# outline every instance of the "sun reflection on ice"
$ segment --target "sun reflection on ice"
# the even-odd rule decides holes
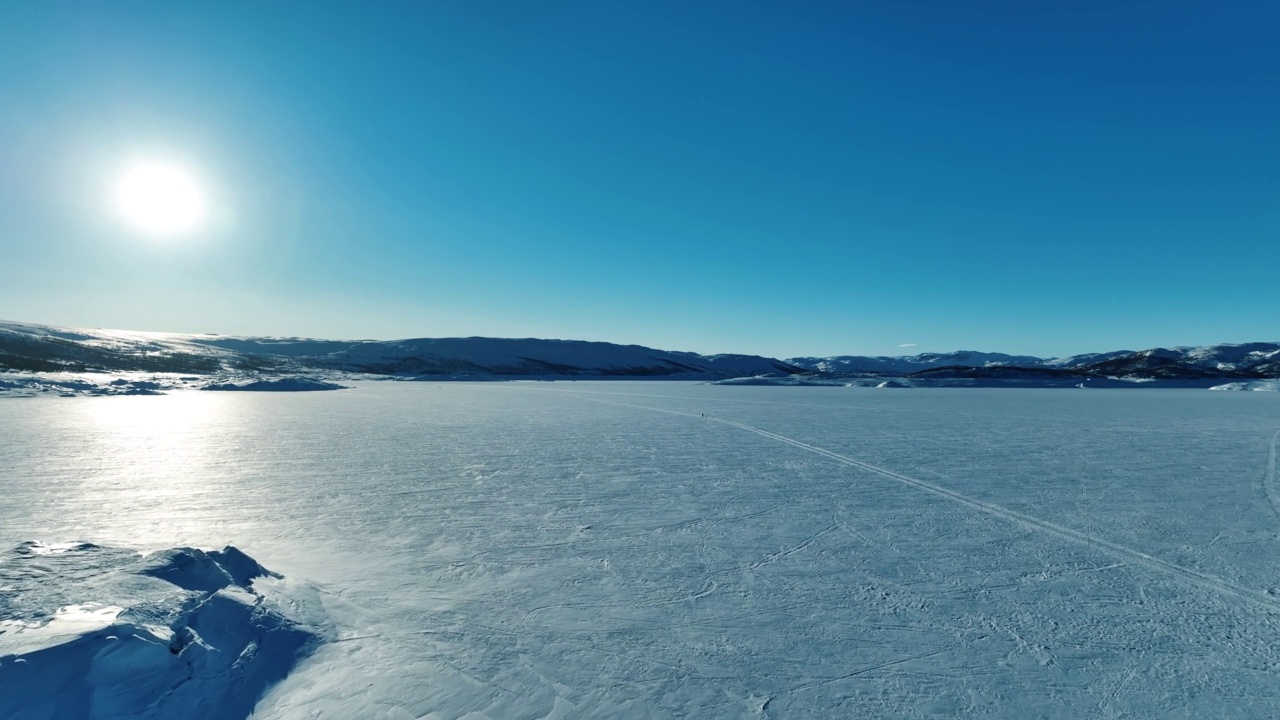
[[[228,460],[215,452],[212,439],[240,415],[237,403],[214,393],[181,392],[159,397],[152,396],[97,398],[82,403],[87,444],[86,454],[96,459],[89,465],[96,470],[83,478],[78,498],[67,501],[100,503],[100,510],[120,532],[119,538],[146,544],[151,541],[169,545],[179,538],[196,538],[215,534],[215,520],[199,510],[201,503],[193,502],[201,495],[231,491],[223,482],[228,476],[218,468]]]
[[[168,439],[206,423],[217,414],[217,398],[190,392],[183,392],[161,397],[122,397],[86,404],[90,415],[99,426],[113,428],[127,434],[136,439],[149,438]]]

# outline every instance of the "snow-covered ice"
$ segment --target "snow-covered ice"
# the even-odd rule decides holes
[[[253,590],[293,579],[314,591],[334,632],[258,703],[256,718],[665,717],[1266,717],[1280,715],[1280,499],[1275,460],[1280,431],[1280,394],[1192,390],[952,389],[713,386],[675,383],[355,383],[358,393],[173,393],[163,396],[0,402],[0,549],[41,540],[45,562],[78,555],[73,542],[139,550],[234,545],[287,580],[256,579]],[[50,601],[87,622],[120,622],[131,598],[80,592],[87,571],[49,580]],[[26,591],[0,565],[0,602],[12,603]]]

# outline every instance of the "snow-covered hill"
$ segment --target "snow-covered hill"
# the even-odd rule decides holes
[[[177,388],[262,380],[264,374],[278,386],[296,387],[300,377],[368,375],[435,379],[544,378],[650,378],[713,380],[751,377],[782,378],[801,375],[838,378],[847,376],[910,377],[925,384],[940,381],[988,381],[1076,385],[1082,378],[1135,380],[1247,382],[1280,378],[1280,343],[1227,344],[1094,353],[1058,358],[965,351],[896,357],[877,356],[796,357],[785,361],[753,355],[705,355],[602,342],[539,339],[463,338],[343,341],[298,338],[246,337],[58,328],[26,323],[0,322],[0,370],[30,373],[16,390],[12,374],[0,379],[0,388],[19,392],[35,389],[63,394],[143,394]],[[121,376],[104,386],[100,370]],[[281,386],[281,376],[293,376]]]
[[[692,379],[712,379],[766,373],[795,373],[803,370],[772,358],[749,355],[702,355],[690,352],[671,352],[633,345],[567,340],[473,338],[419,339],[388,341],[340,341],[294,338],[261,338],[58,328],[13,322],[0,322],[0,369],[46,372],[93,369],[204,374],[228,372],[323,370],[403,376],[437,376],[467,378],[500,377],[662,377]]]
[[[1227,344],[1193,347],[1155,348],[1091,364],[1092,367],[1106,367],[1124,370],[1139,371],[1152,368],[1183,368],[1202,372],[1206,375],[1240,373],[1267,376],[1280,376],[1280,343]]]
[[[933,368],[958,366],[967,367],[1011,366],[1030,367],[1042,365],[1045,361],[1040,358],[1029,356],[1017,356],[1000,353],[987,353],[972,351],[958,351],[949,353],[926,353],[910,356],[838,356],[822,358],[810,357],[788,358],[788,363],[813,371],[830,373],[873,372],[896,374],[907,374]]]
[[[1059,358],[1053,358],[1042,361],[1043,367],[1066,368],[1075,368],[1125,357],[1135,354],[1132,350],[1120,350],[1108,352],[1089,353]]]

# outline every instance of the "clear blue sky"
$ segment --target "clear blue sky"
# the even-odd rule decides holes
[[[772,355],[893,354],[965,348],[1043,355],[1280,338],[1280,2],[1149,2],[458,2],[250,3],[7,2],[0,11],[0,318],[70,325],[178,331],[378,338],[471,335],[597,339],[703,352],[748,352]],[[140,156],[181,159],[208,191],[211,221],[193,236],[165,241],[140,236],[111,215],[109,187],[123,165]]]

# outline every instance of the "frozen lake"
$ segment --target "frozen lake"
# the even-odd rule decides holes
[[[369,382],[347,391],[303,394],[179,393],[161,397],[41,398],[0,401],[0,551],[30,540],[157,548],[234,544],[274,570],[315,583],[343,641],[323,646],[262,700],[259,718],[829,717],[1276,717],[1280,712],[1280,500],[1275,473],[1280,394],[1158,390],[987,390],[728,387],[659,382],[446,384]]]

